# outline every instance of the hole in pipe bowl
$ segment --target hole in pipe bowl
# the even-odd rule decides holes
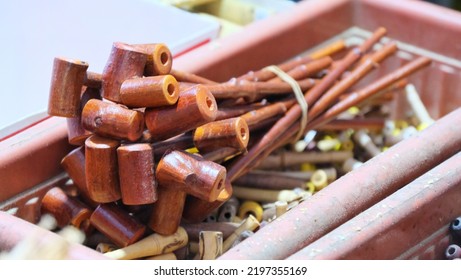
[[[167,91],[169,95],[170,96],[174,96],[176,91],[176,89],[175,85],[170,83],[170,85],[169,83],[167,87]]]
[[[169,56],[166,52],[162,52],[160,56],[160,61],[165,67],[168,64],[169,60]]]
[[[243,127],[241,127],[240,130],[240,135],[242,139],[242,140],[246,140],[247,138],[247,130]]]
[[[206,97],[206,103],[207,107],[211,110],[209,111],[213,111],[215,108],[214,109],[214,104],[213,100],[209,97]]]

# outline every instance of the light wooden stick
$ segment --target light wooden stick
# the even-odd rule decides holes
[[[244,220],[240,226],[236,229],[234,233],[225,240],[223,244],[223,252],[225,252],[230,249],[235,240],[239,237],[242,232],[246,230],[253,231],[260,226],[260,224],[256,218],[254,216],[250,215],[247,219]]]
[[[249,200],[253,200],[261,202],[272,202],[280,200],[281,201],[285,201],[289,202],[299,198],[303,196],[310,196],[309,192],[301,190],[266,190],[250,188],[243,187],[233,185],[233,195],[241,199]]]
[[[285,213],[287,212],[288,203],[284,201],[278,201],[276,202],[275,203],[276,216],[277,218],[279,217]]]
[[[188,239],[187,233],[183,227],[179,227],[175,234],[166,236],[155,233],[133,244],[121,249],[106,253],[104,255],[111,258],[123,260],[134,259],[150,256],[158,255],[172,252],[175,250],[187,245]]]

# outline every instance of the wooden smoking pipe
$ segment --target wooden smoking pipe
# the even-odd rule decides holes
[[[59,227],[62,228],[68,225],[72,225],[78,228],[84,229],[88,228],[89,221],[92,211],[88,207],[78,200],[74,198],[67,195],[61,188],[57,187],[53,187],[46,193],[42,200],[41,209],[43,213],[48,213],[52,215],[56,220]]]
[[[129,205],[140,205],[154,203],[157,199],[157,182],[154,175],[154,161],[153,150],[149,144],[136,143],[123,145],[117,148],[117,155],[121,195],[123,203]]]
[[[105,203],[117,201],[121,198],[119,183],[117,155],[117,149],[119,145],[119,141],[105,138],[95,135],[93,135],[85,141],[85,168],[87,192],[90,198],[94,201],[101,203]]]
[[[121,85],[120,94],[121,103],[131,108],[152,107],[170,106],[176,103],[179,97],[179,85],[175,78],[171,75],[163,75],[159,76],[145,77],[125,80]]]
[[[70,118],[79,116],[80,108],[80,96],[86,71],[89,66],[86,62],[83,61],[70,59],[62,57],[56,57],[54,60],[52,74],[49,97],[48,110],[48,114],[52,116],[66,117]]]
[[[144,117],[142,112],[125,108],[119,105],[95,99],[91,99],[86,104],[82,112],[82,124],[84,128],[102,136],[121,140],[136,141],[141,137],[144,129]]]
[[[145,112],[145,122],[147,127],[151,133],[152,139],[156,141],[167,139],[193,129],[204,124],[215,120],[217,113],[217,106],[216,101],[209,91],[203,85],[196,85],[180,93],[178,101],[175,105],[158,108],[148,108]]]
[[[198,150],[202,153],[210,152],[220,148],[224,148],[228,147],[236,149],[238,151],[243,151],[247,147],[250,135],[248,126],[246,122],[243,118],[238,117],[219,121],[210,122],[195,129],[193,136],[193,141]]]
[[[211,202],[215,201],[223,188],[226,175],[226,169],[222,166],[211,161],[204,160],[198,156],[193,155],[183,151],[176,150],[172,150],[166,152],[157,165],[156,173],[157,181],[162,188],[167,188],[179,190],[196,197]]]
[[[131,245],[120,249],[103,254],[107,257],[114,259],[125,260],[134,259],[151,256],[164,254],[172,252],[187,245],[188,239],[187,232],[180,226],[177,231],[170,235],[162,235],[155,233]]]
[[[101,93],[103,98],[120,103],[120,87],[125,80],[137,77],[142,77],[144,72],[148,56],[142,48],[120,42],[115,42],[112,46],[111,52],[102,73],[102,84]]]
[[[133,45],[140,48],[148,55],[146,62],[144,70],[144,76],[150,76],[165,75],[170,73],[172,66],[173,60],[171,52],[169,48],[165,44],[161,43],[153,43],[151,44],[135,44]]]
[[[109,203],[107,204],[100,204],[93,212],[90,218],[90,222],[95,228],[106,236],[119,247],[125,247],[136,242],[142,238],[145,232],[146,227],[140,223],[132,216],[118,207],[115,203]]]

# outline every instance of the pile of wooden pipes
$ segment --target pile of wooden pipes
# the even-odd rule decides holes
[[[86,233],[86,245],[116,259],[159,258],[181,258],[214,259],[267,223],[284,213],[335,179],[381,151],[383,146],[398,142],[405,134],[395,132],[412,126],[385,122],[381,107],[404,88],[410,90],[405,78],[432,62],[422,56],[357,90],[353,86],[397,50],[397,44],[390,42],[372,52],[372,48],[386,33],[385,28],[379,28],[359,46],[347,46],[341,40],[315,52],[300,56],[279,65],[276,72],[264,68],[220,83],[192,74],[172,69],[172,55],[165,44],[130,45],[118,42],[113,44],[111,53],[102,74],[91,73],[86,62],[55,57],[52,76],[48,114],[67,118],[69,143],[78,147],[63,158],[62,164],[72,183],[51,189],[42,200],[42,211],[54,215],[60,228],[72,224]],[[426,126],[432,119],[420,117],[415,125]],[[293,91],[301,92],[305,98],[294,98]]]

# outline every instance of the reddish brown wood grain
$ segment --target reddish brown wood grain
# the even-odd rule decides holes
[[[131,205],[138,205],[154,203],[157,199],[157,183],[154,174],[154,161],[153,150],[149,144],[129,144],[118,147],[117,149],[120,185],[122,200],[124,204]]]
[[[48,108],[48,114],[53,116],[68,117],[78,117],[80,109],[80,96],[86,71],[89,66],[87,62],[61,57],[56,57],[54,60],[52,74],[49,97]]]

